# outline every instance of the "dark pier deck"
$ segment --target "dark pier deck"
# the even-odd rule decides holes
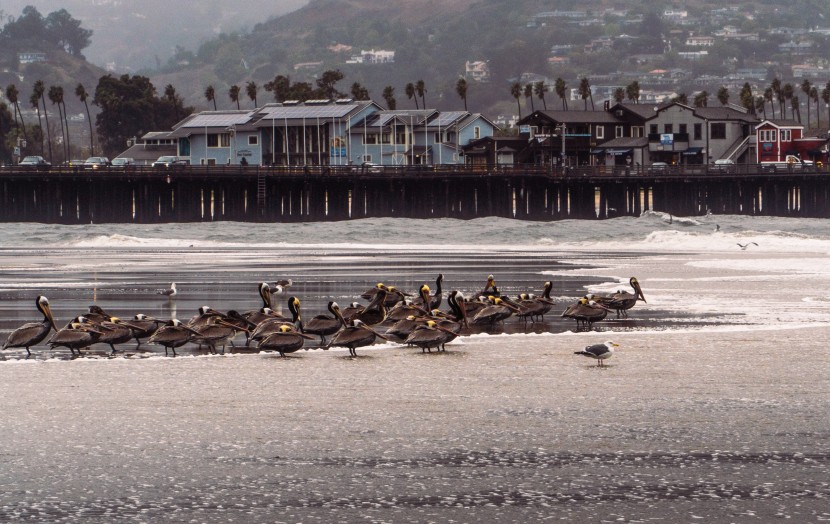
[[[638,216],[645,210],[664,211],[675,215],[692,216],[707,213],[807,217],[830,217],[830,173],[812,169],[765,172],[756,166],[740,166],[729,172],[712,171],[704,166],[681,166],[659,171],[594,168],[558,170],[545,167],[473,168],[466,166],[403,166],[368,172],[347,167],[279,168],[196,166],[167,171],[148,168],[90,170],[76,169],[37,171],[4,168],[0,173],[0,222],[91,223],[145,223],[210,221],[286,222],[340,220],[374,217],[449,218],[468,219],[493,216],[545,221],[564,219],[600,219],[621,216]]]

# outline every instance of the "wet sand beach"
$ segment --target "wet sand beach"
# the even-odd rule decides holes
[[[389,343],[359,350],[355,359],[344,350],[311,349],[287,357],[243,352],[214,357],[193,350],[165,359],[158,348],[108,357],[105,349],[75,360],[40,353],[28,361],[12,353],[0,366],[0,461],[0,521],[65,522],[730,522],[830,521],[830,425],[830,381],[827,252],[638,252],[552,249],[500,260],[500,270],[487,269],[490,252],[459,262],[461,256],[405,250],[357,259],[331,249],[321,254],[319,267],[306,251],[296,288],[311,314],[319,312],[326,296],[348,296],[366,283],[391,275],[408,285],[438,272],[430,261],[458,261],[447,286],[470,289],[481,275],[493,271],[511,292],[527,283],[551,279],[559,285],[554,294],[562,305],[582,294],[616,289],[636,274],[649,301],[632,309],[630,321],[608,321],[590,332],[572,332],[572,326],[556,319],[528,334],[473,334],[449,344],[445,353],[430,353]],[[174,249],[163,256],[122,250],[103,257],[93,278],[86,261],[49,255],[42,270],[31,269],[42,254],[25,252],[4,259],[3,326],[35,316],[12,307],[39,282],[49,282],[62,318],[88,303],[94,278],[101,302],[125,311],[134,303],[161,305],[146,292],[174,278],[201,290],[221,308],[255,294],[247,289],[256,274],[280,274],[293,263],[244,257],[190,255],[187,249]],[[604,369],[573,351],[610,339],[621,345]],[[182,296],[176,305],[180,318],[194,310],[201,298]],[[347,257],[353,272],[334,262]]]

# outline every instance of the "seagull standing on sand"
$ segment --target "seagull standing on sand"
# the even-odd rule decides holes
[[[174,282],[175,283],[171,283],[170,287],[171,288],[167,289],[158,290],[156,294],[166,296],[169,298],[175,297],[177,294],[176,283]]]
[[[740,250],[745,250],[751,245],[759,246],[758,245],[758,244],[754,242],[750,242],[746,244],[737,243],[737,245],[742,249]]]
[[[610,358],[614,352],[614,347],[619,347],[619,345],[611,341],[606,341],[605,343],[586,346],[584,350],[574,352],[574,354],[581,355],[596,359],[598,362],[598,367],[604,367],[603,360]]]

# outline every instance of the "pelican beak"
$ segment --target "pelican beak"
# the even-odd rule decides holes
[[[58,327],[57,329],[56,324],[52,314],[50,305],[48,303],[43,306],[46,318],[49,320],[52,329],[54,329],[57,333]]]
[[[638,282],[637,282],[635,286],[635,287],[639,301],[640,300],[647,303],[641,288]]]

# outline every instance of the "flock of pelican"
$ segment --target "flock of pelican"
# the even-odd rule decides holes
[[[293,283],[289,280],[271,284],[264,282],[257,286],[263,307],[243,312],[232,310],[223,313],[208,306],[199,307],[198,313],[186,321],[161,319],[138,313],[131,319],[123,319],[106,312],[98,305],[90,305],[87,312],[74,318],[60,329],[56,326],[47,297],[39,295],[34,303],[43,316],[43,321],[24,324],[9,335],[1,349],[25,348],[29,357],[32,348],[44,342],[50,349],[65,348],[75,355],[95,344],[108,344],[115,354],[117,345],[135,341],[138,348],[144,342],[164,347],[166,355],[187,344],[195,344],[214,354],[244,334],[245,346],[285,355],[303,349],[309,341],[319,337],[319,347],[326,349],[334,347],[348,348],[350,356],[357,356],[357,348],[368,346],[379,340],[391,341],[421,348],[422,352],[445,351],[445,345],[471,326],[492,328],[514,316],[525,323],[542,321],[557,303],[550,297],[552,282],[544,282],[541,295],[523,293],[510,297],[501,294],[492,275],[488,276],[485,286],[469,301],[461,291],[453,290],[446,295],[448,310],[443,310],[443,274],[437,276],[435,291],[423,283],[416,296],[380,282],[360,296],[369,304],[354,302],[342,309],[335,301],[328,302],[328,313],[303,320],[299,298],[292,296],[287,301],[288,314],[284,315],[274,309],[273,292],[282,292]],[[629,280],[634,292],[620,290],[608,295],[588,295],[566,308],[560,316],[575,320],[579,329],[591,329],[594,323],[605,318],[610,311],[616,311],[617,318],[627,318],[629,309],[645,298],[637,280],[633,277]],[[617,344],[607,342],[576,353],[598,359],[599,366]],[[178,293],[173,283],[170,289],[158,292],[172,299]]]

